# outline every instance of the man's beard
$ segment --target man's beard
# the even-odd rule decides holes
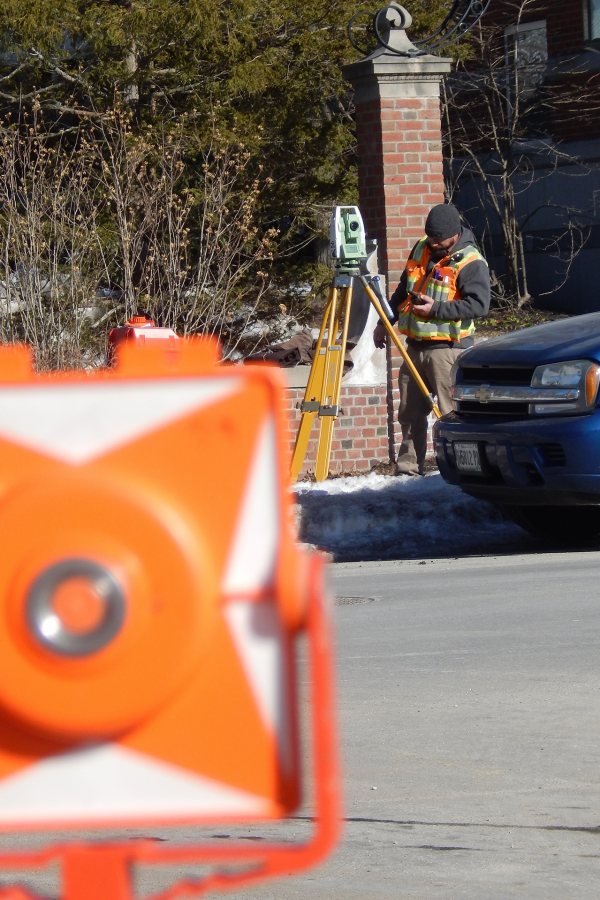
[[[443,258],[447,255],[448,251],[442,248],[430,248],[430,257],[435,261],[441,260]]]

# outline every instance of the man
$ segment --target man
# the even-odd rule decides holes
[[[452,366],[462,350],[473,345],[474,319],[488,314],[490,299],[490,283],[488,265],[475,245],[474,233],[462,226],[458,210],[451,204],[438,204],[430,210],[425,223],[425,236],[414,245],[390,304],[399,331],[406,336],[407,353],[431,393],[435,395],[442,415],[452,410],[450,394]],[[424,473],[430,406],[404,363],[399,376],[400,400],[398,416],[402,432],[402,441],[397,460],[397,474],[419,475]],[[380,348],[385,345],[386,330],[379,321],[373,335],[375,345]]]

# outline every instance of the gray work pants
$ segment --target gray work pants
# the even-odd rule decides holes
[[[423,474],[427,448],[428,418],[431,411],[431,406],[421,391],[405,363],[403,363],[399,373],[400,399],[398,417],[402,433],[402,443],[398,453],[397,463],[399,473],[414,475]],[[443,415],[453,409],[450,395],[451,381],[450,374],[452,366],[463,351],[450,347],[432,347],[429,342],[423,342],[422,348],[407,344],[406,349],[408,355],[430,392],[436,396],[439,409]]]

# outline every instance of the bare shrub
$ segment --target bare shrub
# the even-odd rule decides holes
[[[250,157],[241,147],[220,145],[216,133],[209,147],[196,155],[202,174],[192,187],[187,187],[184,131],[133,133],[126,116],[116,115],[102,124],[102,190],[108,201],[113,232],[115,278],[121,289],[126,317],[142,306],[163,324],[183,335],[206,331],[220,338],[225,358],[231,355],[239,338],[228,326],[234,316],[243,306],[247,316],[257,306],[268,283],[268,274],[278,233],[274,228],[261,232],[256,221],[261,189],[267,180],[260,171],[249,180],[246,172]]]
[[[598,92],[593,82],[577,76],[575,61],[562,59],[560,79],[548,61],[544,22],[532,24],[537,8],[535,0],[516,0],[489,11],[482,24],[469,35],[470,58],[460,62],[443,86],[444,149],[447,166],[447,186],[449,198],[459,194],[464,186],[476,217],[481,223],[481,237],[488,259],[499,259],[498,270],[491,273],[494,306],[499,309],[519,309],[532,300],[529,275],[530,263],[526,247],[534,241],[554,263],[555,281],[537,297],[556,291],[567,282],[574,262],[590,235],[590,215],[573,202],[576,196],[575,183],[572,197],[564,192],[561,204],[547,201],[552,188],[542,186],[557,176],[586,180],[590,169],[562,145],[564,106],[573,107],[575,95],[589,113],[598,107]],[[545,238],[534,235],[538,223],[543,223]],[[531,30],[517,31],[524,22],[532,25]]]
[[[205,331],[221,338],[225,359],[234,352],[241,328],[231,329],[231,322],[250,315],[266,290],[277,234],[273,228],[262,233],[257,223],[260,192],[267,180],[260,170],[248,178],[248,158],[241,147],[220,147],[217,134],[208,148],[195,154],[203,174],[190,188],[186,178],[186,143],[183,130],[134,132],[127,115],[116,111],[97,123],[88,123],[75,132],[54,133],[36,112],[30,121],[0,123],[0,234],[2,241],[0,265],[0,341],[24,341],[34,348],[37,367],[47,369],[104,364],[107,330],[143,307],[161,324],[175,329],[181,336]]]
[[[96,292],[103,273],[103,261],[95,226],[100,202],[92,172],[95,149],[83,138],[66,144],[62,138],[47,133],[35,116],[25,129],[22,122],[4,125],[0,133],[0,233],[2,238],[0,264],[0,339],[4,342],[26,342],[34,348],[37,364],[41,369],[90,364],[98,349],[89,339],[90,319],[94,314]]]

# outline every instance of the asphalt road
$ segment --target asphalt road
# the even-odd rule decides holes
[[[599,552],[336,565],[331,572],[338,596],[337,621],[339,704],[344,766],[345,822],[343,841],[331,859],[311,873],[240,894],[235,898],[271,900],[396,900],[400,898],[472,898],[476,900],[597,898],[600,894],[600,556]]]
[[[335,609],[339,721],[344,779],[344,833],[337,851],[319,867],[304,874],[223,896],[244,900],[392,900],[399,898],[442,898],[563,900],[600,897],[600,552],[336,564],[329,571],[337,597]],[[174,880],[175,870],[143,870],[136,879],[140,897],[163,889]],[[310,827],[304,811],[281,831],[289,841],[305,837]],[[29,883],[51,896],[53,873],[42,873]],[[193,838],[188,832],[155,835],[175,843]],[[221,840],[228,840],[234,829],[218,829]],[[246,831],[247,839],[260,840],[260,835]]]

